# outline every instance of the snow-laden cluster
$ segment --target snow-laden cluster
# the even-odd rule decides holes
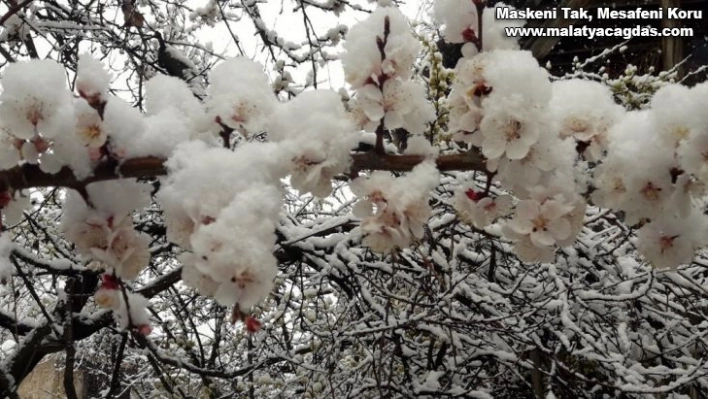
[[[528,52],[495,50],[460,60],[456,69],[457,74],[449,97],[450,129],[453,139],[478,147],[487,159],[487,166],[505,189],[514,193],[519,199],[513,219],[503,222],[506,236],[516,242],[516,252],[525,261],[553,261],[553,247],[571,244],[581,225],[585,204],[580,195],[585,190],[593,191],[591,197],[595,204],[622,212],[628,225],[642,224],[637,249],[658,267],[673,267],[689,261],[697,249],[704,245],[706,221],[695,205],[705,194],[705,141],[707,121],[696,105],[705,102],[707,90],[702,86],[691,89],[679,86],[668,86],[658,91],[649,110],[627,113],[613,101],[609,90],[601,84],[587,81],[560,81],[552,84]],[[462,218],[478,227],[504,215],[496,211],[494,199],[485,195],[479,196],[473,188],[472,195],[457,194],[455,205]],[[593,172],[594,180],[587,178],[592,173],[587,162],[600,162]],[[479,203],[482,207],[491,207],[495,212],[479,213]],[[641,167],[636,166],[639,159],[651,160]],[[683,226],[683,234],[674,234],[678,226]]]
[[[59,151],[62,143],[69,144],[62,134],[64,125],[73,119],[72,98],[66,86],[65,70],[59,65],[50,60],[34,61],[29,69],[25,63],[15,63],[7,67],[2,79],[3,91],[0,97],[0,143],[4,144],[0,154],[0,168],[5,169],[14,166],[22,160],[34,164],[39,164],[43,170],[55,173],[70,156],[70,151]],[[54,141],[60,142],[53,146]]]
[[[212,120],[236,130],[245,136],[251,134],[265,131],[273,109],[278,103],[261,65],[245,58],[236,58],[218,64],[209,74],[210,85],[207,89],[208,98],[205,103],[208,114]]]
[[[608,86],[593,81],[577,80],[560,80],[552,84],[552,96],[549,105],[554,118],[559,122],[559,133],[563,139],[571,137],[580,145],[579,152],[586,159],[590,161],[597,161],[601,159],[607,149],[607,133],[609,128],[615,124],[624,113],[624,109],[612,100],[612,94]]]
[[[276,144],[248,143],[233,150],[210,147],[199,140],[180,145],[167,163],[170,172],[157,197],[164,210],[168,239],[189,251],[181,256],[184,282],[204,295],[214,296],[219,303],[225,306],[237,305],[245,311],[264,299],[272,288],[277,269],[277,262],[272,252],[275,244],[275,231],[282,202],[283,193],[278,180],[287,174],[283,160],[285,153]]]
[[[391,173],[378,171],[365,178],[358,178],[351,182],[351,191],[360,199],[354,206],[354,214],[362,219],[361,229],[363,236],[363,244],[377,252],[389,252],[397,248],[405,248],[421,240],[424,235],[424,227],[431,213],[431,209],[428,203],[428,195],[439,183],[439,174],[433,162],[424,162],[415,167],[408,175],[397,179]]]
[[[350,119],[338,94],[329,90],[316,90],[302,93],[290,101],[280,104],[274,111],[268,131],[271,140],[290,153],[283,155],[291,160],[290,169],[291,173],[290,184],[302,193],[307,192],[323,198],[332,192],[331,182],[334,177],[343,173],[350,168],[350,150],[357,146],[359,137],[355,127]]]
[[[356,123],[366,131],[373,132],[380,128],[391,130],[402,128],[414,135],[423,134],[427,128],[427,124],[435,118],[433,107],[426,98],[425,88],[417,82],[410,80],[413,74],[415,60],[421,48],[421,44],[413,35],[406,19],[398,9],[393,7],[379,7],[367,19],[351,28],[344,46],[344,52],[341,57],[346,80],[357,94],[350,104]]]
[[[61,226],[68,240],[75,244],[75,249],[77,253],[99,262],[109,273],[126,280],[133,280],[149,264],[150,258],[149,244],[151,240],[149,235],[135,230],[133,225],[132,212],[148,205],[150,200],[148,188],[143,184],[125,180],[90,183],[84,193],[85,197],[73,190],[68,193],[61,221]],[[115,193],[122,193],[118,197]]]
[[[149,190],[146,185],[127,180],[91,183],[80,193],[72,190],[68,193],[61,221],[61,226],[67,239],[75,244],[75,251],[82,256],[91,260],[93,268],[104,269],[103,283],[94,295],[94,300],[98,306],[111,309],[115,320],[121,329],[133,328],[142,334],[149,334],[151,330],[148,311],[149,301],[140,295],[130,292],[120,286],[119,280],[134,280],[148,264],[151,258],[150,248],[151,238],[148,234],[136,231],[133,224],[132,211],[148,206],[150,201]]]
[[[662,268],[673,268],[680,264],[689,263],[697,249],[704,247],[707,237],[708,219],[703,212],[705,201],[707,179],[705,172],[708,150],[708,117],[700,107],[708,100],[708,86],[704,83],[691,89],[673,85],[663,87],[656,94],[647,110],[630,112],[609,129],[608,155],[595,171],[595,184],[597,189],[591,197],[598,205],[624,212],[626,223],[640,225],[637,241],[638,249],[656,266]]]
[[[582,226],[585,202],[581,194],[590,192],[593,203],[620,212],[627,224],[640,226],[637,249],[657,267],[670,268],[690,261],[695,251],[704,245],[707,222],[700,209],[705,192],[708,120],[699,108],[708,98],[705,84],[692,89],[676,85],[665,86],[655,94],[649,110],[627,113],[614,101],[608,87],[596,82],[573,80],[550,83],[547,74],[527,52],[500,49],[491,44],[494,26],[482,17],[484,52],[465,50],[455,69],[455,78],[448,99],[450,137],[455,141],[477,147],[487,159],[487,167],[503,189],[517,197],[512,218],[503,219],[510,211],[512,200],[504,195],[497,198],[475,187],[458,189],[453,205],[463,221],[482,229],[499,219],[506,237],[514,241],[516,254],[524,261],[553,261],[555,247],[571,244]],[[478,9],[471,1],[446,0],[436,3],[436,18],[444,26],[443,35],[447,42],[477,44],[479,26]],[[638,165],[638,160],[647,160],[646,164]]]
[[[513,219],[505,221],[504,230],[508,238],[516,242],[515,250],[522,259],[530,261],[552,259],[555,246],[571,244],[579,229],[574,221],[577,214],[584,215],[585,204],[577,192],[573,174],[574,144],[559,133],[558,120],[551,108],[554,93],[566,93],[561,89],[554,91],[547,73],[528,52],[508,50],[493,50],[460,60],[456,69],[456,75],[449,97],[450,114],[449,131],[453,139],[478,148],[487,160],[487,169],[494,171],[503,188],[514,193],[519,199]],[[488,226],[496,219],[510,214],[513,200],[505,194],[496,198],[475,188],[459,189],[453,204],[462,220],[481,228]]]

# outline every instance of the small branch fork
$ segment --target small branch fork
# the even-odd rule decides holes
[[[26,164],[8,170],[0,171],[0,193],[10,190],[18,190],[39,187],[77,187],[95,182],[125,178],[143,178],[167,175],[167,170],[164,165],[165,159],[156,157],[142,157],[127,160],[116,166],[115,162],[105,161],[98,164],[95,168],[92,176],[82,180],[78,179],[69,167],[65,167],[55,174],[50,174],[42,171],[37,165]],[[352,157],[351,173],[355,174],[363,170],[380,170],[402,172],[409,171],[427,158],[423,156],[413,155],[381,155],[370,153],[354,153]],[[484,156],[475,151],[463,154],[440,155],[435,161],[440,171],[479,171],[486,172]]]

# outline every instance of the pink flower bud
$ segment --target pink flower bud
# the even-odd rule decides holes
[[[142,325],[138,326],[137,331],[140,334],[145,336],[149,335],[152,331],[152,327],[151,326],[146,324],[147,325]]]
[[[44,139],[45,138],[38,137],[34,139],[33,138],[32,143],[39,154],[46,152],[49,148],[50,147],[49,142]]]

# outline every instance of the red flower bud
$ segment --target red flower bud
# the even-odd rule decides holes
[[[468,198],[472,201],[476,202],[488,196],[485,193],[481,192],[476,192],[472,189],[468,189],[465,193]]]
[[[262,323],[257,320],[251,316],[250,315],[245,317],[244,321],[246,328],[247,331],[252,334],[260,330]]]
[[[478,195],[474,190],[470,189],[468,189],[465,193],[468,198],[473,201],[476,202],[480,199]]]
[[[462,33],[463,39],[467,42],[473,42],[477,41],[477,36],[475,31],[471,28],[466,28]]]
[[[103,274],[102,277],[102,285],[101,287],[108,290],[117,290],[119,287],[119,282],[117,278],[110,274]]]
[[[0,192],[0,208],[2,208],[6,207],[13,198],[13,195],[8,191],[2,191],[4,192]]]

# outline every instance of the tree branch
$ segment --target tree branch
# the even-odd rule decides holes
[[[0,171],[0,193],[9,189],[18,190],[36,187],[74,187],[100,181],[113,180],[121,178],[145,178],[165,175],[167,171],[164,165],[164,159],[156,157],[144,157],[126,160],[117,167],[114,162],[103,162],[98,164],[92,176],[82,180],[78,179],[69,167],[65,167],[55,174],[50,174],[42,171],[38,165],[25,164],[8,170]],[[352,157],[351,172],[357,172],[363,170],[381,170],[402,172],[409,171],[418,164],[424,161],[426,157],[418,155],[380,155],[369,153],[354,153]],[[476,151],[463,154],[440,155],[436,160],[439,171],[486,171],[484,157]]]

